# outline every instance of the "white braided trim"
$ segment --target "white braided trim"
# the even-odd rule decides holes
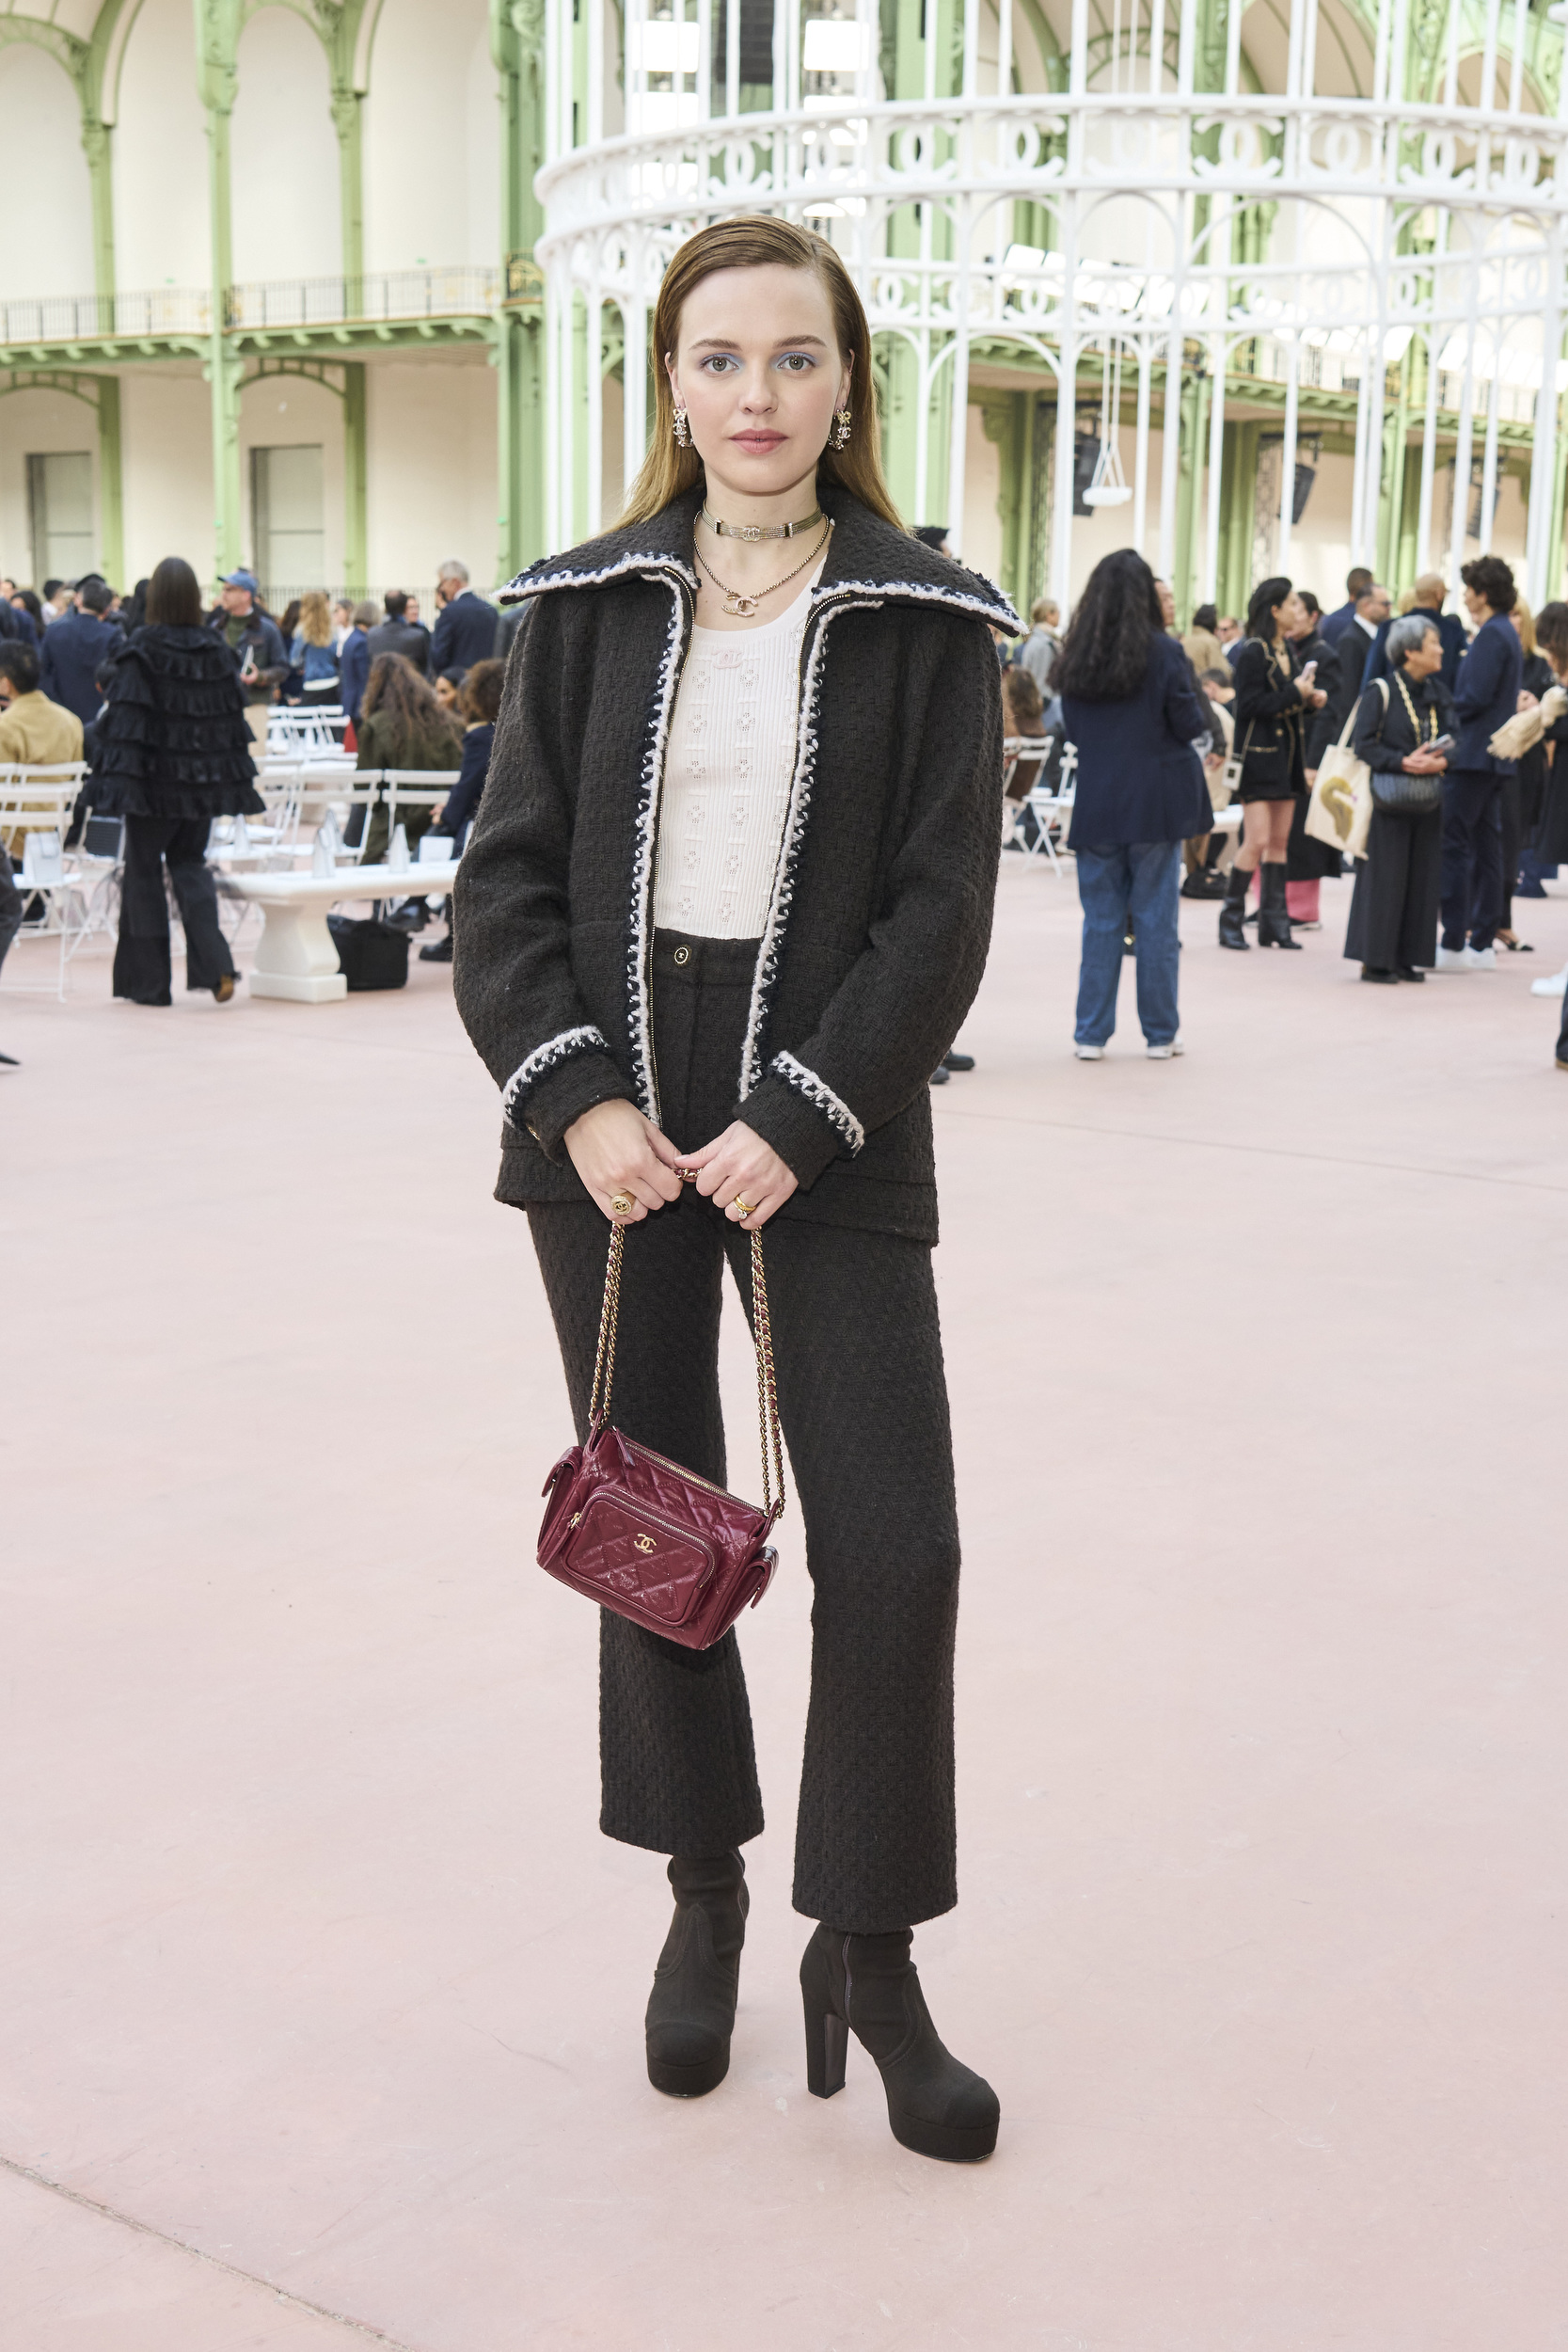
[[[531,1054],[514,1073],[503,1089],[503,1111],[510,1117],[525,1093],[552,1067],[583,1052],[595,1049],[610,1051],[608,1041],[596,1025],[584,1025],[562,1031]]]
[[[851,1153],[858,1152],[864,1141],[864,1128],[847,1106],[819,1076],[786,1052],[781,1052],[772,1058],[769,1069],[797,1089],[831,1120],[847,1142]]]
[[[845,596],[908,598],[977,615],[1012,634],[1022,633],[1022,624],[1009,601],[998,591],[987,596],[963,593],[938,583],[882,580],[839,580],[814,592],[818,598]]]
[[[651,1006],[647,966],[658,810],[670,728],[683,647],[683,603],[680,589],[671,582],[673,608],[670,632],[660,670],[649,741],[643,763],[641,797],[636,818],[630,947],[627,969],[630,1037],[634,1077],[644,1114],[657,1124],[659,1117],[651,1034]]]
[[[807,819],[817,751],[815,721],[828,625],[843,611],[874,607],[879,600],[868,596],[839,606],[835,594],[833,608],[818,617],[812,638],[801,697],[797,756],[780,855],[754,977],[741,1068],[739,1092],[742,1102],[759,1082],[759,1058],[769,999],[776,978],[782,943],[792,902],[795,867]]]
[[[515,577],[499,595],[499,602],[512,604],[555,589],[593,587],[632,571],[676,570],[696,594],[699,583],[694,571],[669,553],[629,553],[610,564],[592,572],[561,569],[535,577],[527,571]]]

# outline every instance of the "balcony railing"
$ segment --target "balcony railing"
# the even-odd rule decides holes
[[[498,267],[455,265],[308,279],[242,283],[226,289],[223,300],[224,326],[230,331],[251,332],[311,326],[397,324],[488,314],[501,301],[502,271]],[[143,292],[53,296],[0,302],[0,346],[204,336],[212,331],[212,297],[209,288],[167,288]]]
[[[209,334],[212,326],[211,296],[208,289],[166,288],[145,292],[55,296],[0,302],[0,343],[66,342]]]
[[[459,265],[300,280],[247,283],[230,286],[225,294],[225,326],[231,330],[250,331],[314,325],[397,323],[489,313],[500,301],[501,273],[499,268]]]

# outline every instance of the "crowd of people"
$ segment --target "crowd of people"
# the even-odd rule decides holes
[[[460,779],[441,806],[409,811],[403,819],[411,845],[426,830],[462,839],[483,790],[515,618],[474,592],[466,567],[454,559],[439,567],[434,628],[421,622],[418,596],[389,589],[378,608],[311,590],[274,617],[253,571],[237,569],[221,581],[215,604],[204,609],[195,570],[172,557],[123,596],[98,573],[71,583],[47,580],[40,594],[0,576],[0,768],[88,764],[72,833],[92,814],[124,819],[123,868],[113,982],[115,994],[144,1005],[172,1002],[167,891],[172,891],[186,938],[186,984],[228,1002],[236,981],[206,850],[214,818],[262,813],[255,763],[274,707],[341,707],[358,769],[457,772]],[[0,965],[26,916],[7,843],[0,839]],[[387,849],[388,811],[373,808],[364,854],[372,861]],[[431,918],[421,898],[388,917],[398,928],[423,929]],[[451,930],[421,957],[451,961]]]
[[[1532,616],[1502,558],[1485,554],[1461,567],[1465,620],[1448,611],[1444,579],[1425,573],[1398,599],[1364,567],[1348,574],[1345,601],[1333,612],[1283,575],[1258,583],[1243,622],[1203,605],[1178,637],[1170,591],[1130,548],[1097,565],[1063,635],[1057,605],[1042,599],[1003,675],[1005,722],[1017,752],[1031,736],[1073,747],[1077,793],[1067,844],[1076,856],[1084,925],[1075,1053],[1099,1060],[1114,1029],[1121,954],[1136,956],[1138,1015],[1151,1057],[1180,1052],[1176,1009],[1178,898],[1220,899],[1218,944],[1237,953],[1258,946],[1297,950],[1296,931],[1321,930],[1320,883],[1346,869],[1335,827],[1309,822],[1318,780],[1354,791],[1356,762],[1364,772],[1367,819],[1350,843],[1354,881],[1344,950],[1369,984],[1423,983],[1428,974],[1492,971],[1504,954],[1531,953],[1513,927],[1513,898],[1541,896],[1568,851],[1568,699],[1549,690],[1568,686],[1568,603],[1553,602]],[[1021,816],[1040,762],[1013,757],[1006,788]],[[1234,799],[1243,811],[1239,839],[1212,821]],[[1557,1060],[1568,1069],[1568,1026]]]
[[[1497,967],[1497,955],[1531,952],[1513,926],[1513,898],[1540,897],[1568,853],[1568,717],[1544,698],[1568,676],[1568,603],[1530,615],[1503,560],[1487,555],[1463,566],[1463,621],[1437,573],[1423,574],[1398,599],[1365,568],[1352,569],[1337,611],[1281,576],[1258,583],[1243,621],[1202,605],[1179,635],[1170,590],[1129,549],[1097,565],[1065,631],[1055,600],[1035,603],[1028,634],[1002,655],[1008,739],[1073,745],[1077,790],[1070,833],[1085,915],[1075,1053],[1100,1059],[1114,1030],[1121,956],[1132,953],[1146,1049],[1160,1059],[1179,1053],[1176,898],[1219,900],[1219,945],[1292,950],[1321,924],[1320,882],[1345,870],[1341,850],[1307,827],[1313,787],[1327,755],[1350,751],[1373,778],[1343,950],[1377,986]],[[425,830],[460,839],[482,790],[506,660],[523,609],[498,612],[455,559],[439,566],[433,628],[413,593],[388,589],[379,606],[310,590],[273,616],[251,570],[230,573],[210,611],[191,607],[195,575],[160,597],[156,575],[122,596],[99,574],[33,591],[0,577],[0,765],[92,762],[91,805],[127,818],[127,869],[115,991],[145,1002],[170,1002],[163,864],[194,945],[186,984],[232,993],[232,964],[197,878],[191,828],[261,803],[229,773],[228,713],[206,692],[209,773],[181,787],[179,809],[141,805],[122,766],[132,708],[155,702],[182,746],[199,723],[179,699],[198,648],[160,673],[161,636],[125,660],[148,630],[200,629],[200,660],[221,644],[251,741],[264,742],[270,708],[333,705],[345,712],[359,768],[463,773],[445,807],[404,818],[411,847]],[[1006,777],[1015,847],[1030,846],[1037,820],[1026,803],[1043,762],[1014,755]],[[22,922],[22,903],[0,845],[0,962]],[[374,810],[364,854],[372,861],[386,850],[387,812]],[[1243,812],[1239,839],[1212,820],[1233,799]],[[1531,711],[1541,720],[1494,750],[1505,723]],[[429,921],[422,898],[390,918],[413,930]],[[451,961],[451,930],[420,955]],[[177,827],[154,856],[150,825]],[[953,1052],[933,1075],[974,1066]]]

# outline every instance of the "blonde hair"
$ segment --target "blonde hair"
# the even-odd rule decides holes
[[[681,312],[688,296],[705,277],[725,269],[776,265],[814,271],[829,297],[841,355],[849,362],[850,440],[846,450],[822,449],[817,467],[818,481],[843,486],[883,520],[904,530],[882,474],[869,329],[863,304],[839,256],[828,241],[792,223],[767,215],[749,215],[713,223],[686,241],[673,256],[660,285],[651,333],[655,400],[650,447],[619,519],[622,526],[649,520],[704,480],[704,466],[694,447],[680,447],[673,437],[673,398],[664,358],[677,349]]]
[[[1396,612],[1399,617],[1406,616],[1415,610],[1418,591],[1413,587],[1402,592],[1396,607]]]
[[[320,646],[330,644],[334,633],[327,597],[324,591],[310,590],[301,597],[297,626],[300,634],[308,644]]]
[[[1527,656],[1534,656],[1538,650],[1532,612],[1523,597],[1516,596],[1511,616],[1517,628],[1523,652]]]

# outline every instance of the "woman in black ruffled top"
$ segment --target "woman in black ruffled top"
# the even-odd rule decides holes
[[[113,979],[114,995],[147,1005],[172,1003],[169,924],[163,871],[166,861],[185,935],[187,988],[208,990],[222,1003],[234,993],[235,968],[218,922],[215,882],[205,857],[211,822],[217,816],[262,814],[237,663],[224,638],[204,627],[198,583],[190,565],[170,557],[156,566],[147,596],[147,621],[111,659],[103,675],[106,707],[96,725],[93,770],[87,795],[97,813],[125,817],[126,830],[122,898]]]

